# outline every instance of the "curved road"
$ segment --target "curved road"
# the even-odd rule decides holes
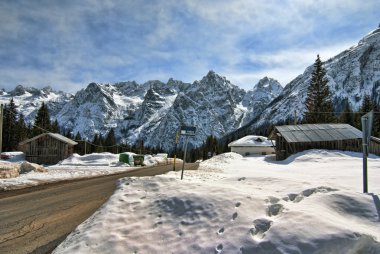
[[[0,192],[0,253],[49,253],[66,238],[66,236],[91,215],[113,194],[116,186],[116,180],[123,177],[132,176],[151,176],[165,173],[173,169],[173,165],[164,165],[154,167],[140,168],[132,171],[111,175],[93,178],[61,182],[32,187],[24,189],[5,192]],[[197,169],[199,164],[186,164],[186,169]],[[177,164],[176,169],[180,170],[182,165]]]

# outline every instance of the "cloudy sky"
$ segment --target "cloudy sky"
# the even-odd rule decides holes
[[[110,83],[114,82],[132,80],[142,83],[152,79],[156,79],[166,82],[170,77],[187,82],[199,80],[210,70],[214,70],[242,88],[251,89],[260,78],[267,76],[277,79],[284,85],[303,72],[306,67],[313,63],[319,52],[323,61],[354,45],[365,35],[376,28],[380,22],[380,1],[376,0],[251,0],[69,0],[65,1],[55,0],[0,0],[0,88],[10,90],[19,84],[41,88],[48,85],[56,89],[73,92],[85,87],[90,82]]]

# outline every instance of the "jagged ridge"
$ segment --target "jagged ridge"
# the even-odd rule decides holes
[[[72,95],[46,88],[41,90],[19,86],[14,90],[8,93],[4,92],[0,99],[5,102],[12,96],[15,98],[16,104],[20,105],[19,110],[27,116],[28,121],[32,121],[41,101],[45,101],[49,107],[53,119],[57,119],[61,127],[66,130],[71,130],[75,135],[78,131],[82,137],[92,139],[96,132],[104,135],[113,127],[118,140],[125,143],[133,144],[140,139],[144,140],[145,145],[159,147],[166,150],[171,150],[174,145],[175,132],[182,125],[192,125],[197,127],[198,131],[196,136],[190,139],[191,146],[199,146],[210,134],[220,137],[250,121],[264,109],[267,104],[281,92],[282,88],[278,82],[265,76],[253,89],[248,92],[234,85],[224,77],[210,71],[204,78],[191,84],[171,79],[166,83],[158,81],[149,81],[141,85],[134,82],[122,82],[114,84],[103,84],[91,83],[85,88]]]

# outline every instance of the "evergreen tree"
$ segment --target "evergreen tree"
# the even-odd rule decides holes
[[[84,150],[85,146],[84,141],[83,142],[81,136],[79,132],[77,132],[77,135],[76,133],[74,140],[78,143],[75,147],[74,145],[74,151],[79,154],[82,155],[86,152]]]
[[[361,116],[373,110],[374,105],[373,104],[369,95],[365,95],[363,99],[362,104],[359,109],[359,112],[356,112],[355,115],[354,123],[355,127],[361,130],[362,129],[361,122]]]
[[[372,136],[379,137],[380,137],[380,105],[375,103],[373,107],[374,112],[373,127],[373,132]]]
[[[77,132],[77,134],[75,136],[75,140],[78,141],[82,140],[81,136],[79,132]]]
[[[324,68],[320,59],[319,55],[317,55],[317,58],[314,64],[314,68],[311,79],[311,82],[308,89],[306,101],[305,100],[307,110],[305,116],[304,121],[307,123],[326,123],[335,121],[333,105],[332,104],[331,95],[328,86],[328,82],[325,76],[326,72]]]
[[[102,135],[97,133],[98,134],[95,134],[93,141],[92,152],[100,153],[103,152],[103,140]]]
[[[352,125],[350,126],[355,126],[355,117],[353,111],[352,111],[350,106],[348,102],[346,102],[345,107],[343,111],[340,116],[339,121],[342,123],[346,123]]]
[[[29,136],[30,130],[25,122],[25,120],[23,114],[19,114],[19,118],[17,124],[17,131],[18,143],[23,141],[29,138]]]
[[[12,151],[17,150],[18,142],[17,118],[17,110],[13,98],[10,101],[9,105],[5,105],[3,111],[4,116],[3,117],[3,144],[2,151]]]
[[[113,128],[111,128],[107,135],[105,140],[104,143],[105,146],[109,146],[106,149],[111,152],[114,153],[116,149],[116,147],[109,147],[111,146],[115,146],[116,144],[115,133]]]
[[[37,113],[34,123],[33,130],[33,134],[34,136],[47,132],[51,131],[51,125],[49,113],[48,108],[43,101],[42,104]]]
[[[372,111],[374,106],[371,100],[371,97],[370,96],[366,94],[363,99],[362,104],[360,108],[360,113],[361,111],[364,115],[365,114],[371,111],[371,109]]]
[[[51,132],[56,133],[60,133],[60,129],[57,119],[51,124]]]
[[[92,153],[96,152],[97,145],[99,144],[99,137],[97,133],[94,135],[94,137],[91,143],[92,143],[90,150],[90,153]]]
[[[74,138],[73,135],[72,131],[69,129],[64,133],[64,136],[70,139],[73,139]]]
[[[205,160],[214,155],[219,153],[219,148],[217,139],[213,135],[209,135],[211,136],[208,136],[204,145],[203,144],[202,152],[203,160]]]

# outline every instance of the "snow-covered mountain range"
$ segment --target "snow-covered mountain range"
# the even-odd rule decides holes
[[[358,44],[342,52],[336,56],[324,62],[324,66],[327,72],[328,83],[333,99],[334,108],[336,112],[341,112],[348,102],[352,110],[358,111],[365,94],[370,95],[375,102],[380,103],[380,27],[360,40]],[[307,90],[310,82],[313,65],[309,65],[304,72],[285,86],[279,97],[272,101],[256,120],[252,121],[248,126],[249,132],[254,132],[264,125],[286,122],[294,118],[295,112],[298,120],[301,120],[306,109],[305,102],[307,95]]]
[[[70,130],[73,134],[80,133],[82,137],[92,139],[95,133],[106,134],[111,128],[115,129],[116,136],[120,142],[132,144],[142,139],[147,146],[161,147],[166,150],[171,150],[174,146],[175,134],[181,125],[191,125],[197,127],[197,134],[188,141],[194,146],[199,146],[210,134],[220,137],[246,124],[261,113],[271,101],[281,93],[282,87],[276,80],[266,77],[261,80],[250,91],[246,91],[234,85],[224,77],[210,71],[202,80],[191,83],[185,83],[171,79],[166,83],[159,81],[149,81],[141,85],[134,82],[124,82],[112,84],[104,84],[90,83],[86,88],[79,91],[74,95],[55,91],[48,87],[41,90],[19,86],[11,92],[2,91],[0,97],[1,103],[7,103],[13,97],[19,110],[29,122],[33,121],[37,110],[43,101],[47,104],[53,120],[57,119],[61,127],[65,130]]]

